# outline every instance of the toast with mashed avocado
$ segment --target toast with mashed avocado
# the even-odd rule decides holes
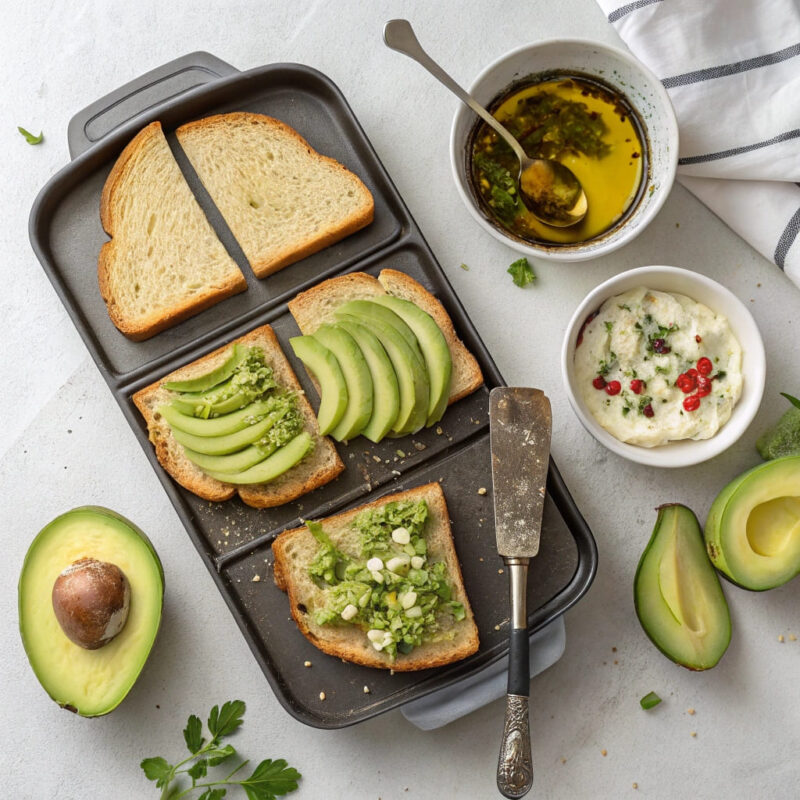
[[[463,581],[452,537],[446,501],[440,485],[435,482],[377,500],[369,504],[280,534],[272,545],[275,583],[288,594],[291,613],[301,632],[322,652],[365,666],[403,671],[419,670],[453,663],[478,651],[478,633]]]
[[[231,343],[178,370],[134,394],[133,401],[145,419],[159,462],[180,485],[208,501],[224,501],[238,493],[245,504],[258,508],[279,506],[333,480],[345,468],[330,440],[320,435],[316,418],[270,326],[265,324]]]

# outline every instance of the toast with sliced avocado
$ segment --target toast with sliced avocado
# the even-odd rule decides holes
[[[275,583],[288,594],[291,613],[301,633],[324,653],[365,666],[402,671],[415,671],[456,662],[478,651],[478,632],[464,585],[452,536],[446,501],[440,485],[435,482],[392,495],[335,516],[280,534],[272,544]]]
[[[364,413],[350,413],[357,424],[347,417],[333,418],[329,428],[334,439],[346,440],[360,434],[378,442],[386,435],[401,436],[432,425],[440,420],[448,405],[476,390],[484,381],[475,358],[458,338],[449,316],[439,301],[413,278],[397,270],[383,269],[377,278],[358,272],[329,279],[295,297],[288,306],[303,335],[290,340],[291,346],[309,372],[321,397],[321,408],[329,409],[341,395],[356,399]],[[319,368],[338,361],[341,370],[322,373]],[[348,400],[342,413],[352,412]]]
[[[145,419],[159,462],[180,485],[208,501],[224,501],[238,493],[245,504],[259,508],[281,505],[333,480],[345,468],[331,442],[320,434],[315,416],[270,326],[265,324],[231,343],[178,370],[134,394],[133,401]]]

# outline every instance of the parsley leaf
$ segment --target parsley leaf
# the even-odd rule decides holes
[[[275,800],[276,796],[282,796],[296,789],[298,779],[302,776],[293,768],[289,767],[284,758],[273,761],[268,759],[261,762],[256,768],[250,778],[241,782],[250,800]]]
[[[212,709],[208,721],[208,728],[215,740],[231,734],[242,724],[242,720],[245,710],[245,704],[242,700],[227,701],[223,706],[221,710],[215,705]]]
[[[193,764],[187,771],[187,774],[195,781],[206,776],[207,772],[208,762],[204,759],[200,759]]]
[[[794,406],[800,410],[800,400],[792,395],[783,392],[779,393],[786,399]],[[723,371],[722,376],[724,377],[725,373]]]
[[[205,791],[197,800],[221,800],[226,794],[226,789],[222,788],[218,788],[212,789],[210,788]]]
[[[155,781],[158,788],[163,788],[171,781],[174,775],[175,768],[162,757],[151,757],[143,760],[140,765],[144,772],[148,780]]]
[[[33,145],[38,145],[43,141],[44,137],[43,132],[42,132],[37,136],[31,133],[22,127],[18,126],[18,130],[20,134],[24,137],[28,144]]]
[[[510,274],[515,285],[522,288],[536,280],[536,277],[527,259],[523,257],[513,262],[506,271]]]
[[[612,332],[614,323],[612,322],[614,321],[605,321],[604,323],[606,331],[610,334]]]
[[[193,754],[197,753],[204,743],[204,738],[202,735],[202,724],[200,719],[195,715],[191,715],[188,720],[187,725],[183,732],[184,738],[189,752]]]

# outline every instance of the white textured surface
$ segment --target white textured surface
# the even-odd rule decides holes
[[[536,798],[796,798],[800,725],[797,681],[800,643],[787,640],[799,627],[800,580],[760,596],[725,586],[734,619],[733,642],[721,665],[707,674],[693,674],[670,663],[648,643],[633,613],[631,580],[660,502],[681,500],[704,516],[717,489],[757,459],[752,442],[784,407],[778,390],[800,391],[800,368],[796,358],[798,290],[678,186],[656,221],[637,241],[609,258],[576,266],[537,264],[538,284],[522,291],[504,273],[514,253],[479,230],[462,206],[450,179],[447,149],[449,128],[456,101],[418,67],[380,44],[381,23],[392,16],[409,16],[432,53],[464,83],[505,50],[540,36],[579,36],[616,40],[593,0],[515,3],[301,3],[181,1],[2,3],[0,33],[4,72],[0,87],[2,172],[0,240],[3,278],[2,403],[5,424],[0,435],[3,557],[0,561],[1,694],[4,735],[4,795],[16,799],[157,798],[137,767],[144,755],[179,754],[186,715],[238,695],[250,708],[237,745],[249,757],[285,757],[306,775],[297,798],[487,798],[495,796],[494,772],[504,704],[500,700],[442,730],[421,734],[395,712],[343,731],[316,731],[292,720],[275,700],[152,471],[27,243],[27,214],[37,190],[67,159],[65,128],[72,113],[136,75],[192,50],[207,49],[242,69],[280,60],[308,63],[333,77],[348,98],[509,383],[540,385],[553,398],[555,458],[598,539],[601,569],[589,594],[567,617],[568,641],[564,658],[532,683],[532,725],[535,740]],[[561,335],[574,306],[595,284],[622,269],[651,263],[684,265],[718,279],[750,305],[765,337],[768,361],[767,396],[752,429],[731,450],[705,465],[669,472],[639,467],[608,454],[583,431],[562,395],[558,359]],[[43,693],[27,665],[17,634],[15,586],[24,553],[32,536],[55,514],[84,503],[106,504],[133,518],[153,537],[167,573],[166,615],[153,656],[127,701],[107,718],[89,721],[59,710]],[[15,131],[17,123],[47,136],[44,145],[30,148]],[[647,714],[637,700],[654,689],[666,702]]]

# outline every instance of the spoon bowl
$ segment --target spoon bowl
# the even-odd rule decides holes
[[[579,180],[569,169],[555,160],[530,158],[516,139],[502,124],[449,76],[422,48],[409,22],[403,19],[394,19],[386,23],[383,34],[385,45],[413,59],[426,69],[496,131],[512,149],[520,162],[519,185],[520,197],[528,210],[543,223],[556,227],[567,227],[582,221],[588,209],[588,201]]]

